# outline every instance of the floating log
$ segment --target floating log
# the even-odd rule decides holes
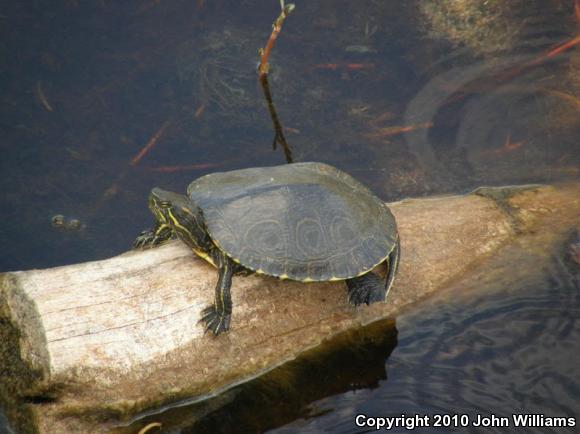
[[[0,273],[0,395],[8,418],[19,432],[44,433],[100,433],[141,412],[187,398],[205,399],[258,376],[293,359],[338,334],[381,319],[395,316],[401,309],[454,282],[495,254],[501,247],[534,236],[545,247],[580,225],[580,184],[567,185],[481,188],[468,195],[406,200],[390,205],[399,225],[402,253],[398,276],[386,302],[355,308],[348,304],[344,282],[306,284],[253,275],[234,277],[232,292],[234,308],[230,332],[216,337],[205,333],[199,321],[201,310],[212,301],[217,271],[198,258],[178,240],[147,251],[132,251],[110,259],[41,270]]]

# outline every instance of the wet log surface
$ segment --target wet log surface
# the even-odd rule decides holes
[[[339,333],[395,315],[430,293],[456,283],[509,244],[527,242],[531,248],[547,251],[580,225],[580,185],[483,188],[469,195],[407,200],[390,205],[399,225],[402,251],[399,273],[386,303],[354,308],[347,303],[344,282],[304,284],[255,275],[234,277],[232,292],[234,307],[231,331],[215,339],[198,323],[201,310],[212,301],[217,272],[178,241],[144,252],[129,252],[110,259],[49,269],[5,273],[0,275],[0,391],[7,415],[22,432],[104,432],[120,420],[127,420],[139,412],[186,398],[211,396],[260,375],[295,358]]]

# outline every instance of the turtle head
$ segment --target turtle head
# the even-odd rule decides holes
[[[196,252],[200,256],[213,263],[209,258],[213,244],[206,229],[201,208],[197,205],[185,195],[163,190],[159,188],[153,188],[149,196],[149,207],[159,224],[170,227],[178,237]]]
[[[149,208],[159,222],[173,227],[171,215],[178,216],[181,214],[180,210],[185,206],[187,206],[189,201],[185,195],[183,195],[169,191],[163,190],[156,187],[151,190],[149,197]]]

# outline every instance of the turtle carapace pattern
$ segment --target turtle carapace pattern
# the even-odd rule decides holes
[[[134,245],[138,248],[150,247],[176,236],[186,243],[196,253],[218,269],[219,276],[213,304],[202,311],[202,319],[207,329],[217,335],[229,329],[232,311],[230,290],[233,275],[251,272],[304,282],[345,280],[348,288],[348,298],[351,304],[357,305],[385,300],[396,274],[400,253],[399,237],[395,220],[388,207],[367,188],[349,175],[327,164],[308,162],[214,173],[200,177],[189,185],[186,196],[154,188],[149,195],[149,207],[156,219],[155,228],[141,233]],[[370,270],[384,262],[388,271],[384,282]]]

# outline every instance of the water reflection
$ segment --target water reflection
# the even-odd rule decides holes
[[[426,20],[426,26],[433,36],[456,46],[435,59],[428,70],[428,80],[407,105],[404,123],[430,125],[429,129],[416,129],[406,133],[406,143],[419,159],[422,167],[433,175],[430,181],[438,191],[451,187],[455,190],[476,184],[489,184],[551,181],[571,175],[578,176],[576,138],[580,133],[577,72],[569,73],[577,68],[578,54],[574,48],[580,41],[576,31],[578,16],[562,2],[545,3],[497,2],[482,8],[479,2],[467,0],[459,2],[421,2],[420,9]],[[571,158],[569,166],[562,158]]]
[[[515,274],[505,262],[501,277],[496,274],[486,282],[485,272],[473,278],[471,288],[458,286],[427,301],[411,313],[399,316],[397,323],[400,331],[398,345],[387,363],[389,380],[381,384],[378,390],[329,398],[317,403],[320,407],[333,409],[332,413],[313,420],[303,419],[271,433],[333,432],[348,433],[362,430],[354,425],[354,415],[383,416],[450,414],[467,414],[471,420],[492,414],[510,417],[514,414],[540,414],[550,417],[575,417],[578,424],[578,397],[580,393],[580,365],[576,362],[580,351],[580,295],[572,282],[574,278],[557,257],[540,264],[536,272],[530,270],[528,262],[522,265],[528,272]],[[527,427],[525,432],[575,432],[575,428],[569,428]],[[506,428],[470,427],[469,432],[505,432]],[[453,429],[420,428],[424,433],[447,432]]]
[[[315,419],[334,410],[313,403],[325,397],[346,393],[348,397],[356,390],[376,389],[387,377],[385,362],[397,344],[397,331],[393,320],[383,320],[360,329],[343,333],[300,356],[296,359],[248,383],[229,390],[212,399],[187,406],[183,403],[179,406],[141,420],[128,427],[115,430],[116,434],[133,433],[152,421],[161,422],[165,432],[196,433],[259,433],[299,418]]]

